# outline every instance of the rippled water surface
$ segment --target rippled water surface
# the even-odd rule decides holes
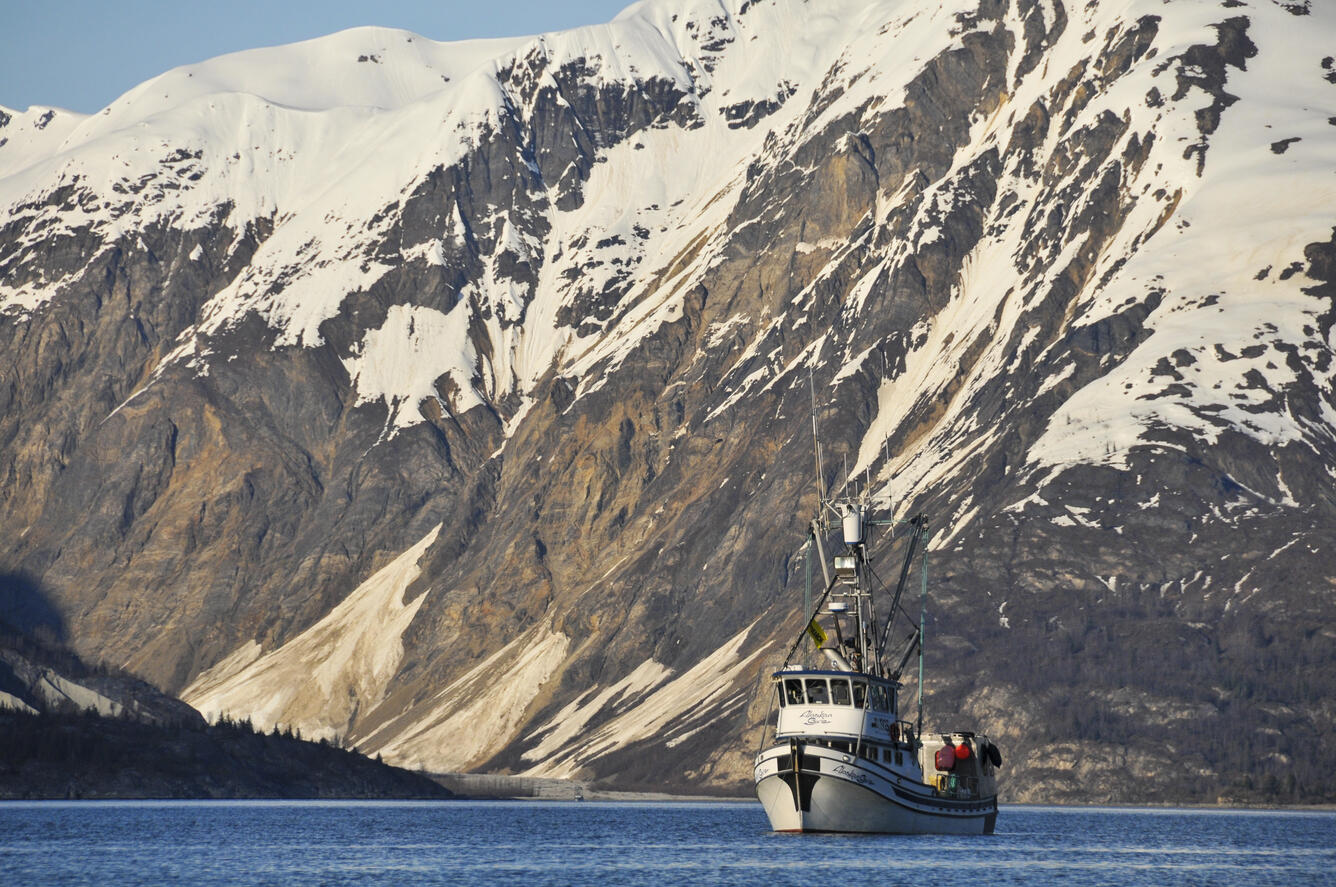
[[[444,803],[272,802],[0,802],[0,881],[7,885],[115,884],[126,885],[202,884],[347,885],[371,884],[681,885],[948,885],[952,884],[1125,885],[1336,885],[1336,812],[1280,812],[1003,807],[994,837],[773,835],[756,803],[448,802]]]

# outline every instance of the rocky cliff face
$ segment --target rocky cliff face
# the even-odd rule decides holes
[[[815,508],[811,403],[824,439],[823,484],[867,492],[888,514],[932,516],[928,722],[977,722],[1004,747],[1010,799],[1331,798],[1333,767],[1305,739],[1331,731],[1336,635],[1321,614],[1332,598],[1336,407],[1331,366],[1336,229],[1332,211],[1333,13],[1293,1],[1076,4],[1055,0],[954,0],[950,3],[650,0],[606,26],[509,41],[445,44],[372,28],[169,71],[89,118],[41,109],[3,114],[0,141],[0,565],[36,584],[79,650],[144,674],[203,710],[340,738],[399,764],[591,777],[641,786],[744,784],[765,706],[754,692],[802,624],[803,527]]]

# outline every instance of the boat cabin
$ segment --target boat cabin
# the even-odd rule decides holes
[[[912,727],[897,718],[897,683],[860,673],[805,669],[780,671],[774,674],[779,709],[776,730],[777,739],[799,737],[862,741],[891,745],[912,745]]]

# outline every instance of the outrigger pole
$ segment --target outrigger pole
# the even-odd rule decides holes
[[[884,648],[887,642],[890,630],[895,621],[895,617],[918,546],[926,530],[927,520],[924,514],[920,514],[910,520],[912,529],[905,558],[886,620],[879,647]],[[926,546],[924,551],[926,571]]]

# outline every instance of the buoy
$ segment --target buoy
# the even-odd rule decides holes
[[[949,743],[936,751],[934,758],[936,769],[940,771],[948,771],[954,768],[956,760],[956,755],[955,750]]]
[[[1000,767],[1002,759],[998,747],[994,744],[989,742],[987,750],[987,757],[994,767]]]
[[[971,755],[969,746],[965,743],[962,743],[954,748],[954,754],[956,759],[962,761],[969,759]]]

